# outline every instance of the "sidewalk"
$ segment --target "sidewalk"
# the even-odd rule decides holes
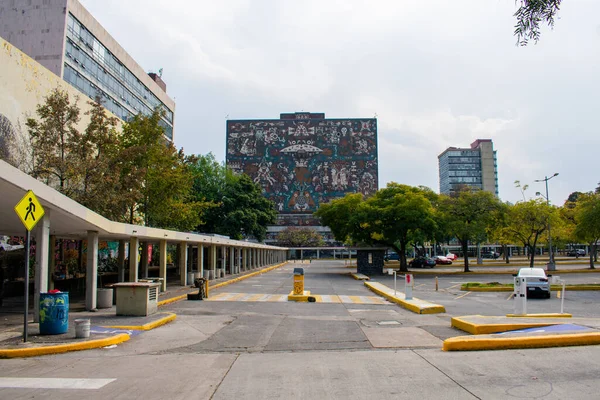
[[[23,343],[24,320],[23,299],[13,299],[11,307],[11,299],[7,299],[8,306],[0,308],[0,358],[26,357],[60,353],[70,351],[77,351],[116,345],[125,342],[131,337],[173,321],[176,317],[175,313],[161,312],[161,305],[180,300],[187,299],[187,293],[197,293],[199,289],[192,286],[181,286],[178,279],[168,284],[167,291],[159,293],[158,303],[159,308],[157,313],[147,316],[116,316],[116,309],[114,305],[110,308],[93,311],[85,311],[83,300],[79,299],[72,299],[69,306],[69,323],[67,332],[63,334],[51,335],[41,335],[39,331],[39,324],[33,322],[33,302],[30,300],[30,308],[28,316],[28,341]],[[210,281],[210,290],[280,267],[283,263],[259,269],[252,270]],[[90,319],[90,338],[76,338],[75,319]]]

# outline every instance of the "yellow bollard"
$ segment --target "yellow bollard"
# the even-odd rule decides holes
[[[304,293],[304,272],[302,268],[295,268],[294,271],[293,292],[294,295],[303,295]]]
[[[209,281],[207,278],[205,281],[205,298],[208,298],[209,296]]]

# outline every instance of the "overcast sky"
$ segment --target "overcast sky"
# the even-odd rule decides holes
[[[515,202],[523,198],[514,184],[515,179],[530,185],[525,197],[535,197],[536,190],[545,193],[545,185],[533,181],[560,172],[549,184],[550,200],[560,206],[572,191],[593,191],[600,179],[597,157],[600,150],[600,101],[600,0],[564,0],[554,31],[544,27],[540,43],[518,48],[513,35],[515,0],[317,0],[226,0],[218,1],[158,0],[80,0],[102,25],[147,72],[162,70],[168,93],[176,101],[175,144],[189,154],[213,153],[220,162],[225,158],[225,119],[278,118],[280,113],[301,111],[324,112],[330,118],[378,117],[379,187],[391,181],[412,185],[425,185],[439,192],[437,156],[449,146],[468,147],[477,138],[492,138],[498,159],[499,192],[501,200]]]

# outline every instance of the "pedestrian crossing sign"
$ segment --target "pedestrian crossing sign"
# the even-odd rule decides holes
[[[30,189],[25,195],[17,204],[14,209],[27,230],[31,231],[36,224],[43,216],[45,212],[43,207],[39,202],[34,193]]]

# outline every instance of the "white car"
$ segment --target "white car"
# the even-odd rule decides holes
[[[551,298],[550,284],[544,268],[521,268],[518,272],[517,277],[526,277],[527,292],[528,298],[530,294],[537,294],[541,295],[546,298]]]
[[[455,261],[458,257],[457,255],[452,253],[448,253],[445,257],[450,260],[453,261]]]

